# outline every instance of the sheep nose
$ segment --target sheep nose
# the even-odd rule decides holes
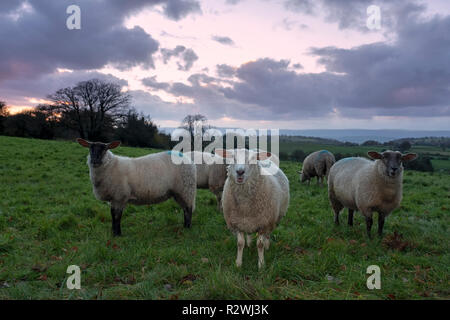
[[[236,171],[239,176],[242,176],[243,175],[245,171],[241,169]]]
[[[398,167],[393,167],[390,169],[394,172],[396,172],[398,169]]]

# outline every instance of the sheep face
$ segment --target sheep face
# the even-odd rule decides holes
[[[369,151],[368,154],[372,159],[376,159],[381,161],[380,169],[384,175],[389,177],[394,178],[398,177],[403,171],[403,167],[402,163],[413,160],[418,156],[415,154],[407,154],[403,155],[397,151],[392,151],[388,150],[380,154],[380,153],[373,151]]]
[[[309,176],[302,170],[303,171],[299,171],[300,176],[301,180],[302,183],[308,180],[309,178]]]
[[[83,139],[79,138],[78,137],[77,142],[84,147],[85,147],[89,148],[90,154],[89,153],[90,164],[94,167],[99,167],[102,165],[104,156],[109,149],[113,149],[119,146],[120,145],[120,141],[115,141],[110,143],[94,142],[89,142]]]
[[[249,177],[260,174],[259,173],[260,168],[257,160],[264,160],[270,158],[271,154],[267,152],[255,152],[245,149],[229,150],[217,149],[215,153],[224,158],[233,159],[234,161],[229,165],[227,169],[229,177],[237,184],[244,184],[248,181]]]

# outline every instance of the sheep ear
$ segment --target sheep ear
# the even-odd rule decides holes
[[[81,138],[77,138],[76,140],[81,146],[89,148],[90,146],[90,142],[87,141]]]
[[[418,155],[414,153],[407,153],[409,154],[402,155],[401,160],[403,161],[401,162],[406,162],[411,161],[417,158]]]
[[[381,159],[382,157],[382,155],[378,152],[374,151],[370,151],[367,153],[370,158],[375,159]]]
[[[118,147],[121,143],[120,141],[114,141],[110,143],[107,146],[108,149],[113,149]]]
[[[233,157],[233,153],[224,149],[215,149],[215,154],[216,154],[221,157],[224,158],[231,158]]]
[[[271,157],[271,153],[269,152],[261,152],[257,153],[257,160],[263,160],[267,159]]]

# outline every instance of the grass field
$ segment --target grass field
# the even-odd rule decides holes
[[[285,152],[289,154],[296,150],[302,150],[307,154],[318,150],[325,149],[333,153],[350,154],[354,156],[366,156],[367,152],[372,150],[381,151],[388,147],[384,146],[349,146],[323,143],[319,143],[312,138],[299,139],[299,141],[292,141],[281,138],[280,141],[280,152]],[[411,152],[416,153],[420,156],[426,156],[430,157],[434,169],[438,172],[450,173],[450,160],[443,160],[440,158],[444,157],[449,158],[450,154],[449,150],[444,151],[437,147],[417,145],[413,145],[411,149],[406,152]]]
[[[325,188],[300,184],[297,173],[300,164],[282,161],[281,166],[290,180],[291,202],[286,216],[272,235],[272,245],[265,255],[266,267],[260,272],[257,268],[257,252],[255,246],[244,250],[243,268],[235,268],[236,240],[227,229],[223,217],[216,209],[215,197],[206,190],[199,190],[191,229],[184,229],[181,209],[171,200],[155,206],[128,206],[122,219],[122,237],[112,238],[109,206],[94,199],[86,165],[87,150],[72,142],[35,140],[0,136],[0,299],[408,299],[446,299],[450,297],[449,276],[450,266],[449,245],[450,175],[406,172],[404,180],[404,198],[401,207],[386,219],[384,240],[366,238],[364,221],[359,214],[355,214],[355,224],[352,229],[344,223],[335,227]],[[366,286],[366,270],[369,265],[378,265],[381,269],[381,290],[368,290]],[[67,267],[73,264],[81,267],[81,290],[66,289]],[[155,150],[120,147],[114,151],[120,155],[137,156],[146,154]],[[344,212],[340,221],[347,220]]]

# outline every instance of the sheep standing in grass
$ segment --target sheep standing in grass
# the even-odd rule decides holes
[[[277,166],[275,174],[268,174],[261,162],[270,157],[270,153],[262,152],[258,153],[244,149],[230,150],[224,150],[220,149],[215,152],[225,158],[235,159],[228,167],[228,177],[225,182],[223,194],[223,207],[224,215],[228,228],[237,235],[237,245],[238,249],[236,263],[239,268],[242,264],[242,256],[245,243],[244,234],[247,234],[247,245],[250,246],[251,234],[257,232],[258,267],[261,268],[264,264],[264,250],[269,248],[271,233],[286,213],[289,203],[289,182],[286,176]]]
[[[121,221],[122,213],[128,203],[139,205],[160,203],[172,197],[184,209],[184,227],[190,227],[192,214],[195,209],[196,185],[196,167],[189,159],[185,159],[187,164],[173,164],[170,152],[162,152],[135,158],[131,158],[114,155],[110,150],[119,146],[120,142],[116,141],[111,143],[91,142],[78,138],[77,142],[84,147],[89,148],[88,163],[90,171],[90,178],[93,185],[93,192],[98,200],[111,202],[112,229],[115,236],[121,235]]]
[[[326,150],[320,150],[310,154],[304,159],[302,167],[302,171],[297,171],[300,175],[301,182],[308,181],[308,185],[310,183],[310,179],[317,176],[317,184],[322,185],[324,176],[328,178],[330,169],[335,162],[335,158],[333,154]]]
[[[196,164],[197,172],[197,188],[204,189],[208,189],[216,196],[217,202],[217,209],[222,212],[222,195],[223,189],[227,175],[227,166],[221,157],[219,160],[217,155],[209,153],[195,151],[185,153],[185,155],[191,159],[194,163],[195,158],[200,159],[202,163]]]
[[[371,151],[367,153],[374,161],[363,158],[344,158],[334,164],[330,171],[328,182],[328,191],[329,199],[335,215],[335,223],[339,225],[339,213],[344,208],[348,208],[349,213],[348,220],[348,225],[353,225],[353,214],[355,210],[361,211],[366,221],[367,236],[371,237],[371,229],[373,222],[372,215],[374,210],[378,212],[378,233],[381,238],[385,219],[393,210],[399,207],[402,199],[402,183],[403,169],[402,162],[412,161],[418,156],[415,154],[407,154],[403,155],[397,151],[391,151],[389,150],[382,153]]]

